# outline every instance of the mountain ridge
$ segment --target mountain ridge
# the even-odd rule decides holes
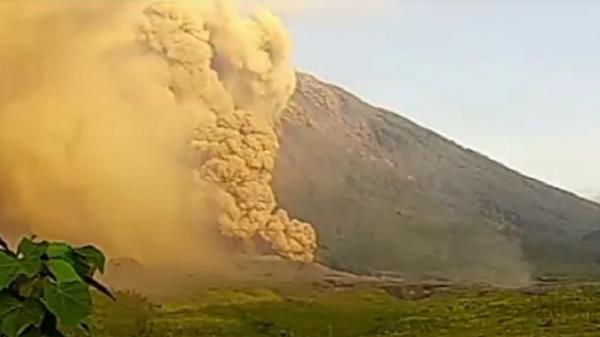
[[[401,118],[405,121],[432,134],[433,136],[438,137],[452,145],[453,145],[482,158],[482,159],[490,161],[508,170],[534,182],[539,183],[563,193],[568,194],[583,202],[591,203],[600,208],[596,201],[600,201],[600,193],[591,199],[582,196],[571,190],[554,185],[532,175],[529,175],[500,161],[493,158],[478,150],[463,145],[459,142],[454,140],[449,136],[444,135],[440,132],[426,126],[422,125],[399,113],[393,111],[392,108],[383,107],[363,99],[349,89],[338,84],[334,84],[330,82],[321,80],[317,75],[304,71],[299,73],[300,81],[306,81],[306,77],[314,81],[319,81],[350,97],[360,101],[378,111],[387,114],[392,114]]]
[[[285,114],[281,127],[281,150],[274,178],[274,187],[281,202],[293,215],[313,222],[319,231],[323,245],[320,255],[327,263],[349,271],[370,273],[384,271],[398,272],[408,277],[429,276],[489,281],[504,278],[522,280],[532,275],[596,269],[595,260],[600,251],[582,238],[600,227],[600,205],[516,171],[503,164],[425,128],[400,115],[382,108],[372,107],[344,89],[321,82],[311,75],[299,74],[297,90]]]

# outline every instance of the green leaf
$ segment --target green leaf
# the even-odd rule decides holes
[[[50,243],[47,248],[46,252],[49,258],[64,258],[69,259],[72,252],[72,247],[65,243]]]
[[[40,278],[34,278],[24,282],[24,283],[19,286],[19,294],[23,297],[33,297],[40,298],[43,294],[43,287],[44,281]]]
[[[35,327],[40,327],[46,311],[38,300],[28,299],[23,302],[20,302],[19,305],[6,315],[3,319],[0,329],[2,333],[9,337],[17,337],[21,334],[28,328],[32,326]]]
[[[15,258],[0,250],[0,291],[6,289],[22,272],[21,266],[19,261]]]
[[[71,264],[63,260],[57,259],[52,259],[48,261],[47,260],[46,264],[51,273],[54,275],[58,284],[68,283],[75,282],[82,282],[82,280]]]
[[[19,260],[21,271],[24,275],[28,277],[32,277],[39,273],[41,269],[42,264],[41,260],[39,256],[26,256],[21,260]]]
[[[20,302],[15,298],[6,294],[0,294],[0,321],[2,321],[3,317],[15,309],[20,305]]]
[[[78,282],[55,285],[48,282],[44,285],[44,296],[43,301],[46,306],[59,320],[65,327],[77,327],[86,318],[90,316],[92,312],[90,292],[86,284]]]
[[[46,242],[37,243],[32,240],[33,239],[25,238],[19,244],[17,252],[27,257],[39,257],[46,253],[48,247],[48,243]]]
[[[92,246],[86,246],[84,247],[78,248],[74,250],[75,254],[83,258],[102,273],[104,273],[105,269],[105,265],[106,259],[104,254],[96,248]]]

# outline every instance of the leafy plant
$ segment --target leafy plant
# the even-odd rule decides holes
[[[78,328],[89,332],[91,322],[92,304],[90,288],[94,288],[109,297],[114,299],[109,290],[93,278],[96,272],[104,273],[105,259],[103,253],[93,246],[73,247],[65,243],[38,241],[34,237],[22,239],[15,252],[0,237],[0,337],[61,337],[63,329]]]

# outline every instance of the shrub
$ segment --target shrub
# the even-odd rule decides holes
[[[104,273],[105,257],[102,252],[92,246],[75,248],[65,243],[40,241],[33,237],[23,239],[14,252],[0,237],[0,337],[37,337],[41,336],[54,337],[63,336],[62,330],[75,328],[89,331],[91,323],[92,303],[90,288],[94,288],[112,299],[112,295],[108,289],[93,278],[96,272]]]

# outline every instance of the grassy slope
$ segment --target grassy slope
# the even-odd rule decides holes
[[[543,337],[562,336],[598,336],[600,329],[600,314],[595,313],[600,306],[600,286],[560,287],[544,294],[531,295],[517,290],[505,290],[459,289],[440,292],[424,300],[400,300],[379,289],[357,289],[346,291],[318,290],[314,289],[275,291],[267,289],[223,290],[212,290],[184,298],[166,301],[161,306],[151,305],[132,295],[120,294],[116,305],[103,300],[99,302],[97,318],[102,328],[98,335],[114,337],[137,336],[177,337],[196,336],[305,336],[309,337],[330,336],[350,337],[385,336],[458,336],[462,337],[491,336],[536,336]]]

